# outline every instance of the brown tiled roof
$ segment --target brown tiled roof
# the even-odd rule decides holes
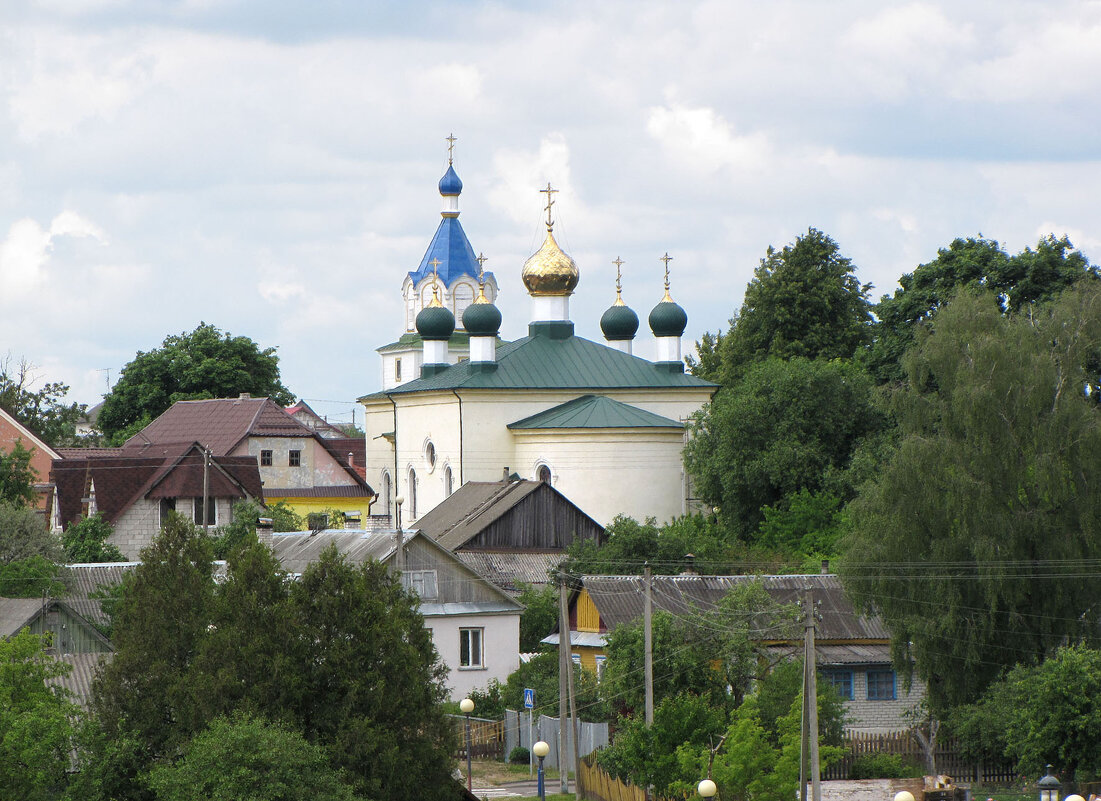
[[[117,457],[54,460],[51,477],[57,486],[61,520],[63,526],[79,518],[82,512],[82,502],[90,478],[94,484],[97,509],[108,523],[114,524],[133,503],[142,498],[198,497],[202,495],[202,457],[195,442],[153,446],[133,450],[133,454],[148,454]],[[210,497],[219,498],[263,498],[262,486],[256,461],[253,457],[224,457],[213,457],[208,475]]]
[[[230,453],[244,439],[249,436],[313,438],[314,432],[296,420],[279,405],[267,398],[237,398],[233,399],[214,399],[177,402],[124,444],[124,449],[138,448],[150,443],[167,443],[187,440],[200,442],[218,456]]]
[[[121,456],[123,452],[122,448],[118,447],[99,447],[81,448],[73,447],[71,448],[58,448],[57,452],[62,459],[77,459],[96,458],[112,456]]]
[[[352,462],[351,466],[361,477],[366,478],[366,442],[364,437],[348,438],[344,437],[338,438],[331,438],[321,437],[320,441],[327,451],[343,465],[348,466],[348,458],[351,454]]]
[[[835,575],[808,575],[766,576],[701,576],[697,575],[653,576],[652,593],[653,608],[666,611],[676,616],[696,616],[702,611],[713,610],[730,589],[738,584],[760,579],[771,596],[780,603],[793,603],[803,599],[807,586],[812,590],[822,616],[816,637],[821,641],[887,641],[890,635],[878,618],[859,615],[845,596],[839,580]],[[608,631],[625,622],[641,619],[644,605],[642,576],[582,576],[582,582],[597,608],[603,625]]]

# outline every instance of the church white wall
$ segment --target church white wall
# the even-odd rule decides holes
[[[625,514],[640,520],[653,516],[660,524],[684,513],[683,433],[680,429],[598,430],[548,430],[516,432],[515,453],[520,475],[526,478],[535,478],[539,464],[544,463],[551,468],[553,486],[603,526],[609,524],[617,514]]]
[[[384,470],[392,475],[394,462],[393,449],[389,441],[381,435],[394,430],[393,406],[387,399],[363,403],[365,412],[364,419],[367,470],[366,479],[370,486],[381,492],[384,485],[383,478]],[[388,508],[388,499],[379,502],[378,510]]]
[[[412,404],[399,399],[397,435],[398,488],[405,501],[402,520],[413,526],[418,518],[446,498],[445,476],[446,468],[450,464],[453,475],[453,489],[459,486],[459,455],[460,437],[465,435],[465,431],[460,434],[458,401],[450,392],[419,396]],[[410,467],[415,471],[417,482],[415,511],[412,502],[413,496],[409,483]],[[430,464],[425,450],[429,441],[435,448],[435,465]]]

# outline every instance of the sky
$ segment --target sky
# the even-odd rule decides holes
[[[615,258],[623,259],[624,298],[644,320],[634,353],[656,355],[644,318],[662,296],[663,254],[669,253],[673,296],[689,313],[684,352],[706,331],[725,330],[762,255],[814,227],[833,237],[877,299],[955,238],[982,234],[1015,253],[1049,233],[1065,234],[1096,264],[1101,257],[1101,2],[885,2],[878,0],[787,1],[372,2],[368,0],[4,0],[0,5],[0,355],[33,363],[40,380],[66,382],[73,401],[95,404],[133,356],[204,321],[278,351],[284,384],[332,421],[351,422],[356,398],[381,387],[379,347],[401,335],[401,279],[416,268],[439,222],[438,181],[447,167],[447,135],[455,135],[454,165],[464,184],[460,222],[497,277],[506,339],[525,335],[530,312],[519,269],[542,242],[543,186],[557,187],[555,235],[582,272],[570,309],[579,334],[600,341],[599,316],[614,301]]]

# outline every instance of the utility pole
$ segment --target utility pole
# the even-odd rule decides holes
[[[809,768],[813,801],[821,801],[821,793],[816,678],[815,621],[816,613],[812,590],[807,588],[804,603],[805,620],[803,703],[803,711],[800,801],[806,801],[806,770],[809,761]]]
[[[647,562],[644,567],[644,675],[645,723],[648,728],[653,726],[654,717],[652,646],[652,575],[650,566]]]
[[[572,661],[570,653],[570,635],[568,615],[568,604],[567,589],[564,576],[560,571],[556,576],[559,586],[559,737],[558,759],[560,775],[560,794],[568,794],[567,741],[566,725],[567,715],[568,680],[572,667]]]

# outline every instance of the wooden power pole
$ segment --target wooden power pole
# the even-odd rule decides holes
[[[800,801],[807,801],[806,772],[809,765],[813,801],[821,801],[821,792],[816,677],[815,620],[815,608],[812,591],[807,589],[804,602],[805,608],[804,668],[801,763],[800,768]]]
[[[654,719],[652,646],[652,578],[651,569],[648,563],[644,566],[644,673],[645,723],[648,728],[652,727]]]
[[[566,583],[563,575],[560,571],[557,575],[559,588],[559,738],[558,759],[560,775],[560,794],[568,794],[568,752],[566,727],[567,715],[568,682],[572,666],[570,634],[568,615],[568,596]]]

